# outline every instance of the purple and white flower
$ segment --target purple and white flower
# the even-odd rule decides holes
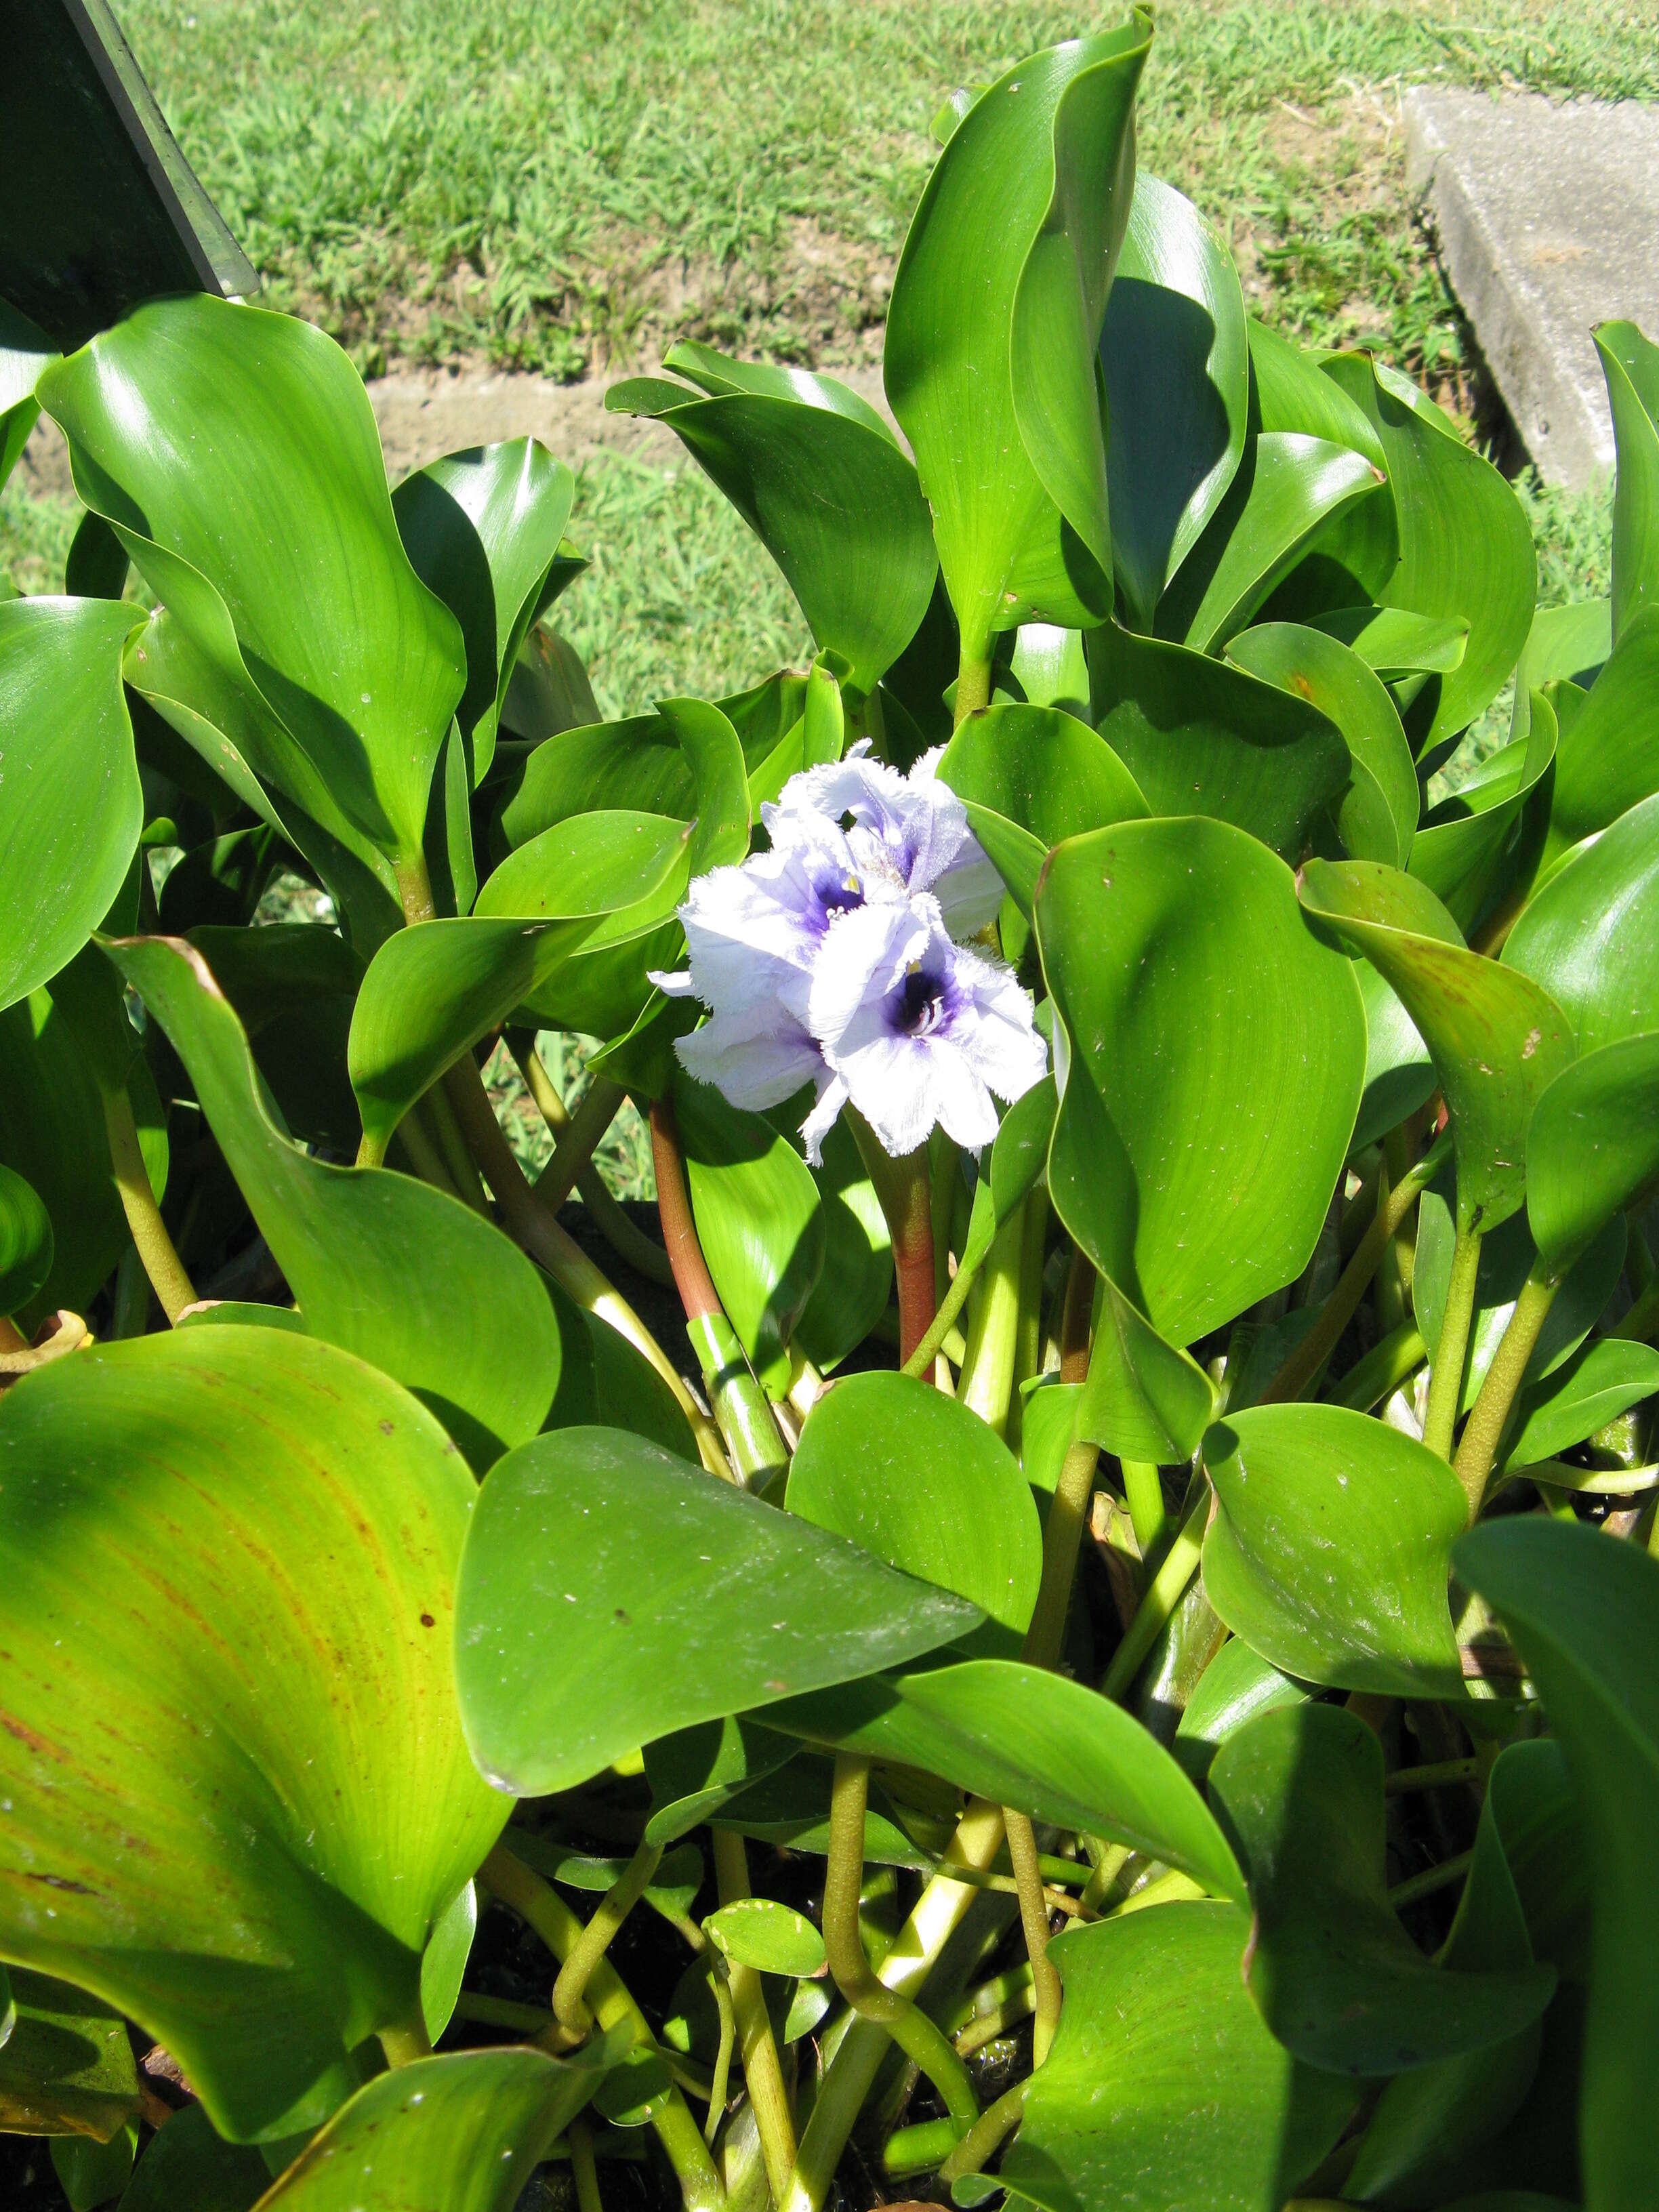
[[[1000,880],[973,836],[962,802],[933,775],[937,754],[922,759],[906,778],[860,748],[841,762],[794,776],[762,815],[772,848],[699,878],[679,911],[690,956],[689,973],[653,977],[669,996],[693,996],[710,1009],[710,1019],[676,1045],[682,1064],[739,1107],[763,1110],[811,1085],[817,1098],[801,1130],[812,1164],[842,1106],[851,1103],[895,1157],[916,1149],[936,1124],[974,1151],[992,1140],[998,1127],[994,1096],[1012,1103],[1042,1076],[1048,1059],[1028,996],[1003,963],[957,940],[985,928],[1003,896]]]

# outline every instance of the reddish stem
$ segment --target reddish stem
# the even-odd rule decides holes
[[[659,1218],[671,1269],[689,1322],[723,1311],[699,1243],[690,1206],[676,1121],[672,1104],[665,1098],[651,1103],[649,1120]]]

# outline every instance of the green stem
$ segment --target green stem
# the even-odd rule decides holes
[[[1019,1314],[1015,1342],[1014,1385],[1005,1438],[1018,1454],[1021,1445],[1024,1403],[1021,1385],[1042,1370],[1042,1287],[1049,1211],[1047,1190],[1039,1184],[1032,1188],[1025,1200],[1020,1263]]]
[[[1459,1226],[1455,1239],[1444,1314],[1438,1343],[1436,1348],[1425,1416],[1423,1443],[1439,1456],[1449,1461],[1460,1404],[1475,1298],[1481,1236],[1476,1228]]]
[[[959,728],[969,715],[989,706],[992,690],[993,661],[990,648],[975,653],[963,639],[955,693],[954,726]]]
[[[180,1261],[155,1201],[142,1153],[129,1093],[125,1085],[102,1092],[103,1114],[115,1182],[133,1242],[155,1292],[170,1324],[175,1324],[184,1309],[197,1303],[197,1294]]]
[[[1644,1342],[1650,1341],[1659,1323],[1659,1280],[1648,1285],[1637,1297],[1629,1310],[1607,1333],[1613,1336],[1624,1340]]]
[[[486,1218],[489,1218],[489,1201],[476,1164],[447,1095],[444,1079],[432,1086],[414,1111],[428,1113],[447,1172],[463,1201]],[[405,1117],[406,1124],[414,1115]]]
[[[561,1966],[552,1993],[552,2010],[574,2045],[585,2039],[592,2033],[592,2021],[583,1995],[595,1967],[604,1958],[622,1924],[647,1887],[662,1856],[662,1845],[642,1843],[617,1881],[606,1893]]]
[[[1019,1319],[1024,1206],[1010,1213],[993,1238],[981,1273],[957,1396],[1000,1437],[1005,1434],[1013,1385]]]
[[[379,2038],[389,2067],[398,2068],[432,2055],[432,2045],[419,2010],[408,2021],[399,2026],[381,2029]]]
[[[417,1108],[404,1116],[395,1136],[416,1176],[447,1194],[459,1197],[459,1194],[438,1148],[428,1132]]]
[[[537,1933],[562,1964],[582,1936],[584,1924],[547,1883],[498,1843],[481,1868],[479,1879]],[[725,2212],[725,2192],[703,2136],[677,2086],[651,2123],[679,2181],[688,2212]],[[589,1978],[591,2008],[601,2029],[625,2021],[632,2029],[637,2042],[654,2050],[656,2041],[642,2012],[607,1960],[600,1959]]]
[[[987,2109],[939,2167],[937,2179],[946,2186],[960,2176],[981,2171],[987,2160],[993,2156],[1021,2121],[1032,2080],[1028,2076],[1012,2087]]]
[[[1453,1465],[1468,1498],[1470,1523],[1478,1516],[1504,1433],[1540,1332],[1559,1287],[1559,1275],[1539,1274],[1536,1266],[1522,1289],[1468,1420]]]
[[[1390,1795],[1441,1787],[1449,1787],[1477,1781],[1480,1776],[1480,1761],[1473,1758],[1451,1759],[1393,1771],[1385,1778],[1385,1792]]]
[[[713,2148],[728,2098],[731,2065],[736,2043],[736,2019],[726,1961],[718,1954],[711,1953],[709,1961],[710,1980],[719,2018],[719,2038],[712,2075],[704,2133],[705,2141]]]
[[[1464,1878],[1473,1863],[1474,1852],[1468,1850],[1394,1887],[1388,1893],[1389,1904],[1396,1911]]]
[[[556,1152],[532,1188],[544,1204],[556,1211],[568,1195],[573,1182],[598,1228],[623,1262],[648,1279],[672,1287],[672,1274],[665,1253],[636,1227],[603,1180],[592,1159],[593,1152],[609,1129],[626,1095],[617,1086],[596,1078],[574,1119],[567,1111],[536,1048],[534,1034],[526,1030],[504,1032],[509,1049],[544,1121],[556,1140]]]
[[[754,2113],[773,2200],[781,2203],[798,2154],[795,2126],[760,1973],[733,1960],[729,1966],[730,1994],[750,2101]],[[717,1826],[711,1829],[717,1889],[722,1906],[750,1896],[745,1845],[740,1834]]]
[[[926,1376],[952,1332],[963,1306],[977,1279],[987,1255],[983,1253],[976,1261],[959,1263],[956,1274],[948,1285],[930,1324],[902,1364],[902,1372],[913,1376]]]
[[[1443,1138],[1384,1197],[1310,1330],[1294,1348],[1257,1401],[1265,1404],[1298,1399],[1325,1365],[1373,1279],[1390,1243],[1423,1188],[1436,1177],[1450,1152],[1449,1138]]]
[[[848,1106],[846,1116],[890,1228],[894,1257],[900,1322],[900,1364],[908,1362],[934,1319],[934,1264],[930,1184],[926,1146],[897,1159],[888,1153],[863,1118]]]
[[[1102,1682],[1102,1695],[1115,1700],[1126,1694],[1152,1644],[1166,1624],[1200,1564],[1204,1528],[1210,1504],[1209,1487],[1206,1484],[1143,1597]]]
[[[1143,1560],[1151,1570],[1165,1533],[1169,1518],[1158,1466],[1123,1459],[1121,1463],[1127,1504]]]
[[[1036,2005],[1035,1986],[1030,1981],[992,2011],[977,2016],[953,2037],[956,2048],[964,2059],[1005,2034],[1018,2022],[1034,2013]]]
[[[1427,1350],[1415,1322],[1408,1318],[1358,1361],[1330,1393],[1330,1402],[1366,1413],[1401,1387],[1422,1366]]]
[[[1057,1665],[1062,1644],[1067,1609],[1098,1459],[1098,1446],[1087,1441],[1073,1441],[1066,1452],[1044,1520],[1040,1587],[1022,1655],[1026,1663],[1048,1669]],[[1086,1374],[1094,1270],[1081,1251],[1074,1253],[1067,1279],[1060,1328],[1062,1382],[1081,1382]]]
[[[842,1996],[860,2018],[880,2027],[936,2087],[951,2117],[965,2129],[978,2117],[979,2106],[963,2063],[935,2022],[875,1975],[866,1957],[858,1926],[863,1865],[869,1760],[842,1753],[835,1759],[822,1923],[830,1971]]]
[[[586,2120],[579,2118],[568,2122],[566,2131],[577,2197],[578,2212],[603,2212],[591,2130]]]
[[[1009,1854],[1016,1881],[1022,1926],[1032,1972],[1035,1996],[1034,2067],[1043,2064],[1060,2021],[1062,1992],[1058,1972],[1048,1956],[1048,1913],[1032,1823],[1026,1814],[1004,1807],[1004,1820]]]

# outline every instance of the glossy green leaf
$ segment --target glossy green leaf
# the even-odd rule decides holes
[[[1108,1277],[1104,1277],[1087,1374],[1075,1419],[1074,1435],[1103,1445],[1121,1457],[1157,1465],[1178,1463],[1191,1457],[1214,1411],[1215,1394],[1207,1375],[1189,1355],[1159,1335]]]
[[[1612,1336],[1585,1346],[1553,1375],[1528,1389],[1521,1402],[1518,1425],[1505,1446],[1504,1473],[1513,1474],[1539,1462],[1554,1459],[1649,1397],[1659,1395],[1659,1351],[1642,1343]]]
[[[472,1883],[465,1884],[438,1920],[422,1955],[420,1984],[422,2016],[428,2040],[436,2043],[453,2014],[477,1928],[478,1900]]]
[[[1447,675],[1459,667],[1468,644],[1468,625],[1463,621],[1416,613],[1403,608],[1365,605],[1339,608],[1309,616],[1310,625],[1348,645],[1384,683],[1422,673]]]
[[[0,1315],[9,1316],[28,1304],[46,1281],[52,1271],[54,1252],[52,1227],[44,1205],[28,1182],[9,1168],[0,1165]]]
[[[789,1340],[824,1266],[825,1231],[817,1185],[797,1151],[763,1117],[731,1106],[716,1090],[677,1070],[672,1091],[698,1237],[720,1299],[762,1383],[776,1396],[789,1386]]]
[[[1086,654],[1081,631],[1035,622],[1022,625],[1017,632],[1006,676],[1018,684],[1027,704],[1056,708],[1087,720],[1089,687]]]
[[[1109,428],[1107,467],[1114,572],[1138,630],[1151,631],[1158,599],[1224,496],[1244,454],[1250,368],[1243,297],[1236,268],[1223,240],[1188,198],[1166,184],[1144,174],[1138,178],[1100,343]]]
[[[1393,850],[1359,853],[1354,835],[1359,825],[1358,808],[1351,820],[1352,795],[1342,801],[1337,822],[1346,846],[1357,855],[1405,866],[1418,823],[1420,799],[1414,763],[1395,706],[1382,682],[1356,651],[1318,629],[1277,622],[1243,631],[1228,641],[1228,659],[1310,703],[1340,730],[1353,759],[1355,787],[1374,787],[1393,832]]]
[[[1264,431],[1249,447],[1222,503],[1158,612],[1158,633],[1203,653],[1218,652],[1243,627],[1313,544],[1346,513],[1380,492],[1383,477],[1364,454],[1323,438]]]
[[[1364,1018],[1350,964],[1316,939],[1297,914],[1291,872],[1254,839],[1224,823],[1194,818],[1131,823],[1069,841],[1050,858],[1036,908],[1045,972],[1070,1051],[1056,1057],[1064,1087],[1048,1164],[1051,1199],[1070,1232],[1161,1336],[1179,1346],[1213,1328],[1298,1273],[1311,1253],[1348,1146],[1364,1061]],[[1271,1091],[1260,1080],[1264,1066],[1281,1072]]]
[[[1354,1153],[1374,1143],[1425,1103],[1437,1087],[1437,1079],[1427,1048],[1398,997],[1368,960],[1359,959],[1353,963],[1365,1012],[1367,1043],[1364,1085],[1350,1149]]]
[[[1309,1690],[1255,1653],[1241,1638],[1231,1637],[1205,1670],[1188,1701],[1178,1724],[1172,1748],[1176,1759],[1194,1781],[1202,1784],[1219,1747],[1259,1712],[1306,1702]]]
[[[718,1824],[747,1838],[804,1856],[824,1857],[829,1847],[834,1763],[830,1758],[799,1752],[786,1768],[768,1774],[722,1805]],[[869,1792],[864,1830],[865,1857],[875,1864],[906,1867],[932,1873],[935,1860],[899,1826],[896,1810],[878,1782],[872,1782]]]
[[[366,2083],[315,2136],[261,2201],[262,2212],[511,2212],[553,2140],[587,2103],[604,2075],[599,2067],[556,2060],[527,2045],[443,2054],[393,2069]]]
[[[1002,1438],[968,1409],[919,1379],[898,1374],[869,1373],[848,1376],[821,1396],[806,1419],[790,1469],[785,1500],[787,1510],[854,1542],[889,1565],[968,1599],[1006,1632],[995,1640],[979,1632],[984,1648],[1017,1651],[1035,1605],[1042,1565],[1042,1533],[1029,1486]]]
[[[969,718],[952,738],[939,764],[939,777],[964,800],[972,826],[1028,919],[1038,872],[1048,850],[1067,836],[1147,814],[1147,804],[1117,754],[1081,720],[1058,708],[1001,702]]]
[[[0,2050],[0,2133],[55,2136],[71,2135],[106,2142],[138,2113],[140,2100],[136,2063],[120,2013],[65,1981],[17,1966],[9,1975],[15,2020]]]
[[[1061,1935],[1050,1947],[1066,1991],[1059,2032],[1048,2060],[1034,2075],[1019,2135],[1003,2159],[999,2176],[1016,2197],[1052,2212],[1109,2205],[1115,2212],[1274,2212],[1336,2142],[1357,2100],[1349,2085],[1300,2064],[1267,2033],[1241,1986],[1238,1963],[1250,1935],[1249,1916],[1235,1905],[1206,1903],[1157,1906]]]
[[[984,1659],[860,1680],[773,1709],[768,1721],[823,1743],[932,1771],[969,1791],[1058,1824],[1115,1838],[1190,1874],[1215,1893],[1243,1899],[1237,1863],[1201,1798],[1164,1747],[1115,1703],[1059,1674],[1010,1660]]]
[[[1611,651],[1611,617],[1608,600],[1595,599],[1538,609],[1515,672],[1515,691],[1510,725],[1511,739],[1525,737],[1530,724],[1530,692],[1564,678],[1587,690]]]
[[[1368,861],[1331,864],[1315,860],[1304,869],[1299,885],[1303,905],[1369,959],[1400,998],[1434,1060],[1447,1106],[1457,1160],[1460,1217],[1489,1231],[1518,1209],[1525,1195],[1525,1132],[1538,1097],[1574,1054],[1567,1019],[1544,991],[1514,970],[1468,951],[1445,908],[1417,878]]]
[[[1429,723],[1418,747],[1465,727],[1492,700],[1515,665],[1528,633],[1536,595],[1536,565],[1528,525],[1520,502],[1498,471],[1469,447],[1436,404],[1399,373],[1361,353],[1328,357],[1322,373],[1369,422],[1381,453],[1398,525],[1398,560],[1369,596],[1379,604],[1469,626],[1466,648],[1457,665],[1440,677]]]
[[[1350,750],[1339,728],[1311,702],[1287,700],[1282,690],[1245,672],[1179,645],[1139,638],[1109,625],[1091,634],[1091,703],[1097,730],[1130,772],[1154,812],[1170,815],[1203,813],[1242,828],[1293,862],[1303,856],[1318,817],[1339,796],[1350,779]]]
[[[295,769],[307,765],[349,823],[398,867],[419,855],[434,768],[464,686],[465,653],[459,624],[415,574],[398,536],[372,410],[348,357],[321,331],[288,318],[198,294],[143,306],[42,379],[40,398],[64,429],[82,499],[111,522],[141,574],[168,611],[205,680],[185,698],[236,744],[240,733],[219,720],[218,692],[228,693],[264,744],[251,766],[307,807],[313,793]]]
[[[801,711],[774,748],[748,773],[750,813],[757,817],[763,803],[775,800],[791,776],[841,759],[848,734],[840,684],[820,653],[806,673]],[[745,762],[750,759],[750,748],[744,744]]]
[[[988,660],[994,634],[1033,617],[1077,627],[1109,612],[1112,566],[1104,435],[1095,364],[1112,274],[1129,217],[1133,181],[1133,102],[1151,41],[1150,17],[1137,15],[1118,31],[1043,50],[1000,78],[965,115],[930,174],[900,257],[888,315],[884,369],[887,394],[914,453],[966,660]]]
[[[1325,1686],[1403,1697],[1462,1697],[1462,1674],[1447,1597],[1450,1547],[1467,1522],[1468,1502],[1446,1463],[1411,1437],[1345,1407],[1293,1403],[1253,1408],[1233,1414],[1209,1431],[1203,1450],[1218,1503],[1205,1540],[1203,1567],[1210,1602],[1234,1634],[1286,1674]]]
[[[43,370],[59,358],[51,342],[33,322],[9,305],[0,304],[0,486],[4,483],[22,451],[39,414],[39,404],[34,396],[36,384]]]
[[[133,939],[111,947],[111,956],[180,1054],[216,1138],[312,1332],[377,1365],[428,1402],[477,1466],[538,1431],[559,1382],[560,1334],[545,1290],[533,1267],[501,1233],[457,1200],[389,1170],[337,1168],[305,1152],[277,1125],[236,1018],[194,949],[166,939]],[[515,1347],[511,1360],[500,1356],[503,1340]]]
[[[131,2121],[105,2143],[83,2136],[58,2136],[50,2142],[50,2160],[71,2212],[95,2212],[95,2208],[112,2202],[122,2192],[131,2174],[137,2133],[137,2122]]]
[[[1383,1760],[1378,1736],[1355,1714],[1338,1706],[1313,1703],[1262,1713],[1222,1747],[1210,1771],[1209,1787],[1246,1864],[1255,1917],[1243,1972],[1250,1996],[1276,2039],[1308,2063],[1334,2073],[1387,2076],[1502,2043],[1540,2014],[1556,1987],[1553,1969],[1528,1964],[1498,1971],[1453,1972],[1435,1964],[1412,1942],[1387,1901]]]
[[[727,1959],[757,1970],[781,1975],[811,1976],[823,1966],[825,1954],[823,1937],[806,1917],[774,1899],[757,1897],[739,1900],[715,1911],[702,1924],[712,1942]]]
[[[1542,1261],[1552,1272],[1564,1271],[1614,1216],[1646,1198],[1659,1176],[1659,1032],[1647,1032],[1591,1051],[1563,1070],[1540,1096],[1527,1134],[1527,1209],[1529,1225]]]
[[[447,1623],[473,1482],[439,1425],[398,1386],[332,1347],[284,1333],[220,1328],[100,1346],[38,1371],[9,1395],[0,1442],[0,1525],[13,1661],[3,1793],[13,1800],[0,1948],[66,1973],[140,2020],[176,2056],[221,2131],[247,2140],[307,2124],[307,2094],[325,2069],[379,2027],[408,2024],[417,2006],[421,1957],[434,1923],[488,1849],[509,1809],[476,1776],[456,1720]]]
[[[1473,928],[1508,869],[1511,876],[1531,872],[1543,835],[1551,788],[1539,789],[1553,761],[1559,731],[1555,710],[1548,697],[1540,692],[1532,702],[1526,739],[1514,741],[1485,761],[1457,790],[1437,805],[1421,826],[1410,854],[1410,872],[1437,895],[1461,927]]]
[[[1607,386],[1617,456],[1613,527],[1613,633],[1616,639],[1643,609],[1659,605],[1659,348],[1631,321],[1612,321],[1600,325],[1593,333]]]
[[[823,1265],[793,1332],[796,1346],[823,1374],[830,1372],[870,1334],[888,1306],[894,1279],[890,1230],[848,1128],[840,1118],[823,1139],[823,1164],[813,1175],[818,1188],[824,1238]]]
[[[1299,346],[1252,317],[1248,328],[1256,405],[1261,431],[1318,437],[1364,454],[1382,475],[1387,473],[1382,441],[1365,410],[1351,398],[1340,383],[1323,373],[1324,356]],[[1398,546],[1393,501],[1373,502],[1358,519],[1364,528],[1343,532],[1344,550],[1356,536],[1365,539],[1391,563]],[[1372,593],[1356,592],[1355,599],[1370,599]]]
[[[670,1844],[760,1780],[784,1766],[797,1753],[795,1741],[746,1717],[727,1717],[673,1731],[644,1745],[645,1773],[652,1789],[653,1805],[643,1838],[648,1843]]]
[[[463,1723],[479,1765],[501,1785],[536,1796],[573,1786],[651,1738],[912,1657],[963,1635],[980,1620],[976,1608],[892,1570],[867,1553],[707,1475],[618,1429],[557,1430],[507,1455],[485,1482],[462,1562],[456,1664]]]
[[[228,2143],[218,2136],[200,2105],[186,2105],[144,2147],[118,2212],[177,2212],[185,2206],[191,2212],[249,2212],[270,2180],[263,2156],[249,2147]]]
[[[462,629],[467,684],[455,713],[469,750],[472,782],[481,781],[493,757],[497,724],[521,646],[549,598],[574,489],[572,474],[533,439],[525,438],[452,453],[410,475],[392,494],[392,507],[402,544],[420,580],[449,607]]]
[[[1659,794],[1633,806],[1583,852],[1571,856],[1528,901],[1503,948],[1503,963],[1540,985],[1569,1018],[1581,1053],[1659,1027],[1659,967],[1650,951],[1659,931]]]
[[[1659,1934],[1659,1907],[1648,1872],[1659,1802],[1659,1567],[1635,1547],[1586,1528],[1513,1517],[1473,1530],[1457,1548],[1457,1573],[1494,1607],[1521,1650],[1550,1716],[1584,1809],[1584,1841],[1593,1879],[1591,1976],[1579,2113],[1586,2203],[1632,2209],[1651,2200],[1659,2184],[1659,2148],[1648,2122],[1651,2093],[1649,2056],[1659,2042],[1659,1995],[1649,1966]]]
[[[673,431],[765,544],[793,590],[817,643],[846,657],[854,688],[867,694],[909,643],[927,610],[938,568],[928,513],[913,465],[878,412],[829,377],[726,362],[698,346],[672,349],[667,364],[696,375],[693,362],[716,364],[720,381],[711,397],[661,380],[637,380],[611,387],[606,407],[655,417]]]
[[[1558,748],[1548,837],[1542,862],[1546,869],[1572,845],[1612,824],[1628,810],[1659,791],[1659,722],[1652,706],[1659,685],[1659,607],[1644,607],[1630,618],[1577,715],[1565,720]]]
[[[364,973],[363,963],[342,936],[321,924],[268,923],[257,927],[209,926],[191,930],[190,937],[244,1025],[256,1061],[289,1132],[303,1142],[348,1155],[356,1152],[361,1134],[361,1117],[346,1067],[353,1010]]]

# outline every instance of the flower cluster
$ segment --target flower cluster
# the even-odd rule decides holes
[[[997,1133],[994,1095],[1012,1103],[1044,1074],[1047,1047],[1033,1025],[1031,1001],[1006,966],[963,941],[984,930],[999,909],[1002,884],[972,835],[960,799],[934,776],[937,752],[923,757],[907,778],[857,746],[841,762],[796,775],[762,813],[770,849],[698,878],[681,909],[690,971],[653,978],[669,995],[696,997],[711,1018],[676,1047],[684,1067],[740,1107],[763,1110],[811,1085],[817,1096],[801,1132],[812,1163],[842,1105],[850,1103],[894,1157],[915,1150],[938,1123],[959,1144],[977,1151]]]

